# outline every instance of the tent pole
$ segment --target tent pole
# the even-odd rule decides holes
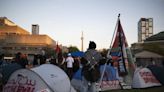
[[[112,57],[108,54],[110,54],[113,42],[113,40],[115,36],[116,31],[118,27],[118,23],[120,16],[120,14],[118,14],[118,18],[116,24],[112,38],[112,40],[110,44],[109,49],[107,54],[107,58],[102,72],[99,83],[98,88],[100,88],[103,77],[105,72],[108,60],[112,59],[110,58]]]

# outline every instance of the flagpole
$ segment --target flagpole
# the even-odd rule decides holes
[[[57,48],[56,53],[56,63],[58,66],[58,42],[57,40],[56,50]]]
[[[114,31],[112,38],[112,40],[110,44],[109,49],[107,54],[107,58],[102,72],[99,83],[98,88],[100,88],[103,77],[105,72],[108,60],[112,59],[111,58],[111,56],[109,55],[111,51],[111,49],[113,42],[114,36],[116,32],[116,30],[118,27],[118,22],[120,18],[120,14],[119,12],[118,17]]]
[[[114,36],[118,27],[116,26],[118,26],[118,22],[120,18],[120,14],[119,12],[118,17],[114,31],[112,38],[112,40],[110,44],[109,50],[107,54],[107,57],[111,57],[108,55],[110,54],[110,50],[112,46],[114,39],[113,41],[114,37]]]

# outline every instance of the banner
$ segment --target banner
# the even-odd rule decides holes
[[[128,46],[125,35],[124,34],[121,24],[119,19],[118,18],[117,30],[115,35],[115,39],[113,43],[113,45],[111,49],[111,52],[109,54],[113,57],[111,58],[116,58],[112,60],[115,62],[117,62],[119,75],[122,76],[127,75],[128,71],[127,73],[128,63],[126,49]]]
[[[118,71],[117,68],[110,65],[107,65],[106,68],[106,70],[105,70],[103,78],[101,83],[100,86],[101,91],[108,90],[117,89],[121,89],[121,87],[119,81]],[[105,65],[101,65],[100,70],[101,74],[103,72],[104,66]]]

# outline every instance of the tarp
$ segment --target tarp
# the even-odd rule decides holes
[[[82,68],[79,68],[77,72],[74,74],[72,79],[71,82],[72,85],[75,89],[80,91],[81,90],[83,86],[82,81],[82,76],[81,71],[82,73]]]
[[[121,89],[121,84],[120,86],[119,79],[118,72],[116,68],[110,65],[107,65],[106,68],[106,70],[105,70],[103,78],[101,83],[100,86],[101,91],[108,90],[117,89]],[[101,65],[100,69],[101,75],[104,68],[104,65]]]
[[[73,78],[75,79],[82,80],[82,76],[81,71],[82,73],[82,68],[79,68],[77,72],[74,74]]]
[[[70,81],[68,77],[64,71],[58,67],[54,65],[48,64],[44,64],[38,67],[30,69],[32,70],[25,69],[21,69],[14,72],[10,77],[6,85],[4,86],[3,91],[4,92],[76,92],[72,86],[71,87]]]
[[[154,66],[156,65],[151,65],[146,68],[150,69],[153,74],[159,82],[163,85],[164,85],[164,67]]]
[[[84,56],[84,52],[80,51],[76,51],[78,52],[72,52],[71,55],[75,57],[83,57]]]
[[[161,86],[161,84],[155,77],[152,73],[148,68],[140,68],[142,69],[139,68],[138,67],[134,73],[134,75],[132,85],[133,88],[144,88],[156,86]]]

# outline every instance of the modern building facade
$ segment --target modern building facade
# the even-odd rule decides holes
[[[145,39],[153,35],[153,18],[141,18],[138,23],[138,42],[144,42]]]
[[[47,35],[42,35],[38,34],[39,32],[39,31],[36,26],[36,32],[35,32],[37,35],[30,34],[29,32],[15,24],[15,23],[11,21],[5,17],[0,17],[0,53],[10,56],[14,56],[16,53],[20,52],[24,54],[31,55],[38,54],[42,54],[43,50],[49,48],[54,48],[56,45],[56,41],[55,41]]]

